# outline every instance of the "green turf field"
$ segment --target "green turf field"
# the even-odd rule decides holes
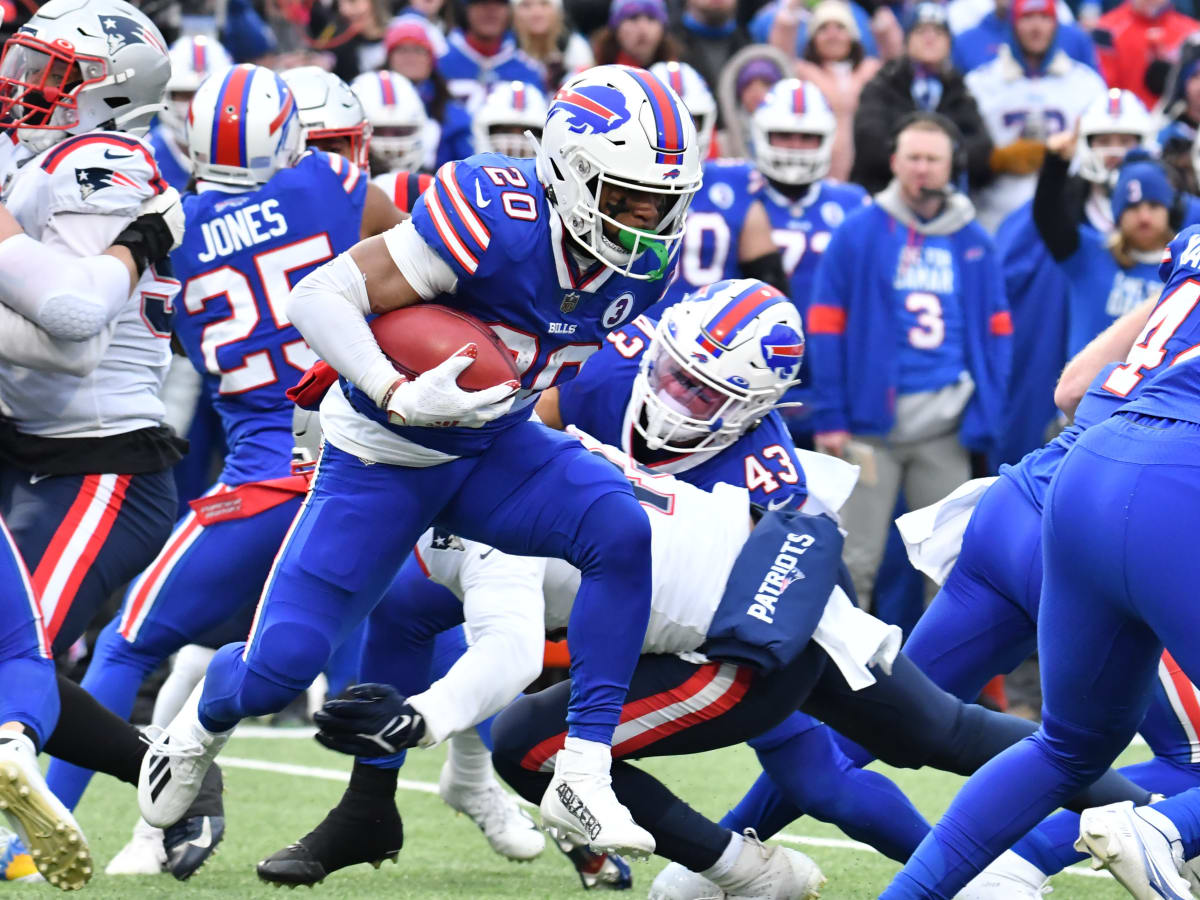
[[[320,747],[310,739],[233,738],[221,757],[225,765],[227,833],[218,855],[186,885],[168,877],[107,877],[102,869],[127,839],[137,809],[134,791],[105,776],[96,777],[77,814],[91,841],[98,872],[82,895],[93,898],[167,897],[228,898],[278,897],[277,888],[256,881],[254,862],[307,832],[340,796],[350,761]],[[570,863],[551,847],[531,864],[510,863],[493,854],[471,821],[448,810],[433,792],[443,757],[442,751],[412,752],[402,774],[411,787],[397,794],[406,828],[406,843],[397,865],[385,864],[378,872],[366,865],[338,872],[315,890],[324,896],[343,898],[404,898],[408,900],[443,898],[584,898]],[[742,793],[758,772],[752,752],[742,747],[699,756],[649,761],[643,764],[702,812],[718,818]],[[834,846],[803,846],[830,878],[822,897],[845,900],[876,897],[899,866],[882,856],[852,847],[835,828],[806,818],[791,824],[786,835],[836,841]],[[962,779],[940,773],[888,770],[920,808],[931,819],[945,807]],[[1063,874],[1053,880],[1055,900],[1102,900],[1129,896],[1110,879]],[[642,897],[663,862],[657,858],[634,865],[635,890],[624,896]],[[0,893],[47,896],[59,893],[48,886],[0,885]],[[244,768],[256,764],[301,767],[289,773]],[[1132,748],[1121,761],[1131,762],[1146,758],[1145,748]]]

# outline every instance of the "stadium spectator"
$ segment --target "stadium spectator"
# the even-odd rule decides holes
[[[615,0],[611,9],[607,26],[596,33],[592,39],[596,65],[616,63],[646,68],[656,62],[677,60],[681,57],[682,47],[674,37],[666,31],[667,11],[664,0]]]
[[[754,44],[742,50],[727,64],[720,77],[716,92],[722,129],[717,138],[723,156],[745,158],[751,154],[751,143],[749,119],[774,84],[789,74],[791,63],[787,57],[775,48],[762,44]]]
[[[864,87],[853,122],[856,153],[850,178],[872,193],[882,190],[892,178],[890,162],[890,138],[898,121],[919,109],[938,112],[953,121],[962,137],[960,152],[965,158],[966,175],[971,186],[978,186],[990,178],[989,158],[992,144],[974,99],[967,90],[962,76],[949,62],[951,42],[943,7],[935,3],[919,3],[910,16],[903,57],[885,64],[876,76]]]
[[[995,0],[951,0],[946,6],[949,26],[955,39],[969,29],[978,25],[995,7]],[[1056,15],[1060,23],[1070,23],[1076,21],[1071,5],[1065,0],[1055,0]]]
[[[995,59],[965,76],[966,86],[974,96],[995,147],[990,158],[995,180],[974,195],[980,223],[993,234],[1003,220],[1031,198],[1045,151],[1045,140],[1051,135],[1070,129],[1088,104],[1107,89],[1097,72],[1072,59],[1059,46],[1053,0],[1015,0],[1011,8],[1013,33],[1011,41],[1003,45]]]
[[[1131,151],[1121,169],[1110,201],[1115,228],[1108,234],[1072,219],[1066,198],[1068,166],[1075,155],[1075,136],[1068,132],[1050,138],[1045,166],[1037,184],[1032,216],[1040,236],[1069,281],[1068,304],[1068,357],[1075,354],[1116,319],[1158,294],[1162,285],[1157,273],[1166,244],[1182,224],[1182,205],[1162,163],[1150,159],[1145,151]]]
[[[434,47],[427,27],[411,20],[396,22],[388,30],[386,39],[387,67],[408,79],[421,98],[431,125],[436,127],[436,132],[426,135],[426,145],[437,148],[435,162],[438,167],[445,161],[464,158],[473,152],[470,117],[465,107],[453,99],[445,79],[434,65]]]
[[[445,79],[452,95],[472,111],[478,106],[490,85],[499,81],[519,81],[533,84],[540,89],[545,89],[544,75],[539,64],[525,55],[518,47],[516,39],[510,30],[512,16],[508,0],[466,0],[461,16],[461,24],[447,36],[448,49],[437,59],[437,67]]]
[[[526,55],[540,63],[546,74],[546,88],[552,92],[570,75],[594,65],[594,56],[589,45],[566,21],[561,0],[513,0],[513,24],[519,47]]]
[[[996,0],[994,7],[973,27],[954,36],[952,56],[955,67],[965,74],[994,59],[1002,46],[1011,40],[1010,0]],[[1060,20],[1058,34],[1059,46],[1072,58],[1098,71],[1099,65],[1094,43],[1087,31],[1073,23]]]
[[[798,78],[815,84],[828,101],[837,122],[831,177],[844,180],[849,176],[854,155],[854,118],[863,86],[879,71],[880,61],[865,56],[858,29],[847,3],[842,0],[822,0],[815,9],[809,24],[809,39],[801,59],[796,62],[795,71]]]
[[[934,503],[970,477],[969,451],[988,451],[999,436],[1009,364],[1011,324],[995,251],[989,238],[975,220],[971,201],[952,187],[953,149],[960,139],[952,122],[936,113],[916,112],[900,124],[892,157],[893,181],[871,204],[849,214],[830,242],[818,269],[807,326],[814,384],[814,443],[818,450],[849,459],[862,467],[861,477],[841,515],[848,532],[844,555],[860,599],[870,598],[901,487],[911,509]]]
[[[1163,90],[1172,57],[1185,37],[1200,29],[1200,22],[1176,10],[1169,0],[1126,0],[1101,17],[1094,33],[1099,53],[1101,71],[1109,86],[1129,90],[1135,93],[1147,107],[1153,107]]]
[[[723,68],[736,53],[753,42],[748,32],[736,19],[737,0],[685,0],[679,18],[671,23],[671,31],[683,46],[682,60],[690,64],[711,87],[717,84]]]
[[[1165,98],[1164,111],[1167,122],[1158,135],[1161,157],[1177,174],[1180,182],[1190,194],[1200,193],[1200,183],[1193,162],[1193,150],[1200,127],[1200,54],[1195,53],[1200,47],[1198,42],[1185,61],[1184,54],[1187,50],[1181,50],[1180,63],[1169,98]]]
[[[756,12],[748,27],[752,39],[759,43],[771,43],[792,58],[800,58],[808,39],[808,23],[810,12],[804,0],[771,0]],[[881,56],[880,48],[873,32],[878,26],[873,23],[873,17],[859,4],[849,0],[848,4],[859,30],[865,54],[869,56]],[[895,24],[895,16],[887,6],[880,6],[876,13],[881,23],[886,23],[888,18]]]
[[[383,0],[337,0],[336,30],[331,38],[315,42],[316,49],[327,51],[334,56],[333,71],[347,83],[361,72],[379,68],[383,65],[386,53],[383,42],[388,18],[388,11]]]

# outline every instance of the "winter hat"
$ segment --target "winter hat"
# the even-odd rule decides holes
[[[408,43],[416,44],[425,48],[432,56],[436,56],[431,38],[425,26],[411,19],[406,19],[395,22],[389,26],[385,34],[384,46],[386,54],[390,54],[397,46]]]
[[[665,25],[668,21],[667,10],[664,0],[614,0],[610,8],[608,23],[609,27],[615,29],[623,22],[639,15],[649,16]]]
[[[1176,194],[1162,165],[1148,156],[1145,152],[1135,148],[1127,154],[1125,162],[1121,166],[1111,198],[1114,221],[1119,221],[1122,213],[1130,206],[1143,202],[1158,203],[1170,210],[1175,203]]]
[[[915,5],[906,18],[905,25],[905,35],[909,34],[917,27],[921,25],[933,25],[943,28],[949,35],[950,31],[946,7],[941,3],[924,0]]]
[[[775,62],[764,58],[758,58],[747,63],[737,72],[736,85],[736,92],[740,96],[747,86],[755,80],[762,80],[772,85],[783,78],[784,74]]]
[[[814,9],[808,23],[808,30],[809,40],[824,24],[837,23],[842,25],[856,41],[861,40],[860,31],[848,4],[845,0],[822,0]]]
[[[1055,0],[1013,0],[1010,10],[1011,17],[1014,22],[1025,15],[1038,14],[1043,14],[1057,19]]]

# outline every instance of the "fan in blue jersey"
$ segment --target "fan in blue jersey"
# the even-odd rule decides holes
[[[693,292],[719,281],[742,277],[759,279],[787,294],[787,283],[780,254],[771,236],[769,223],[760,198],[762,179],[753,164],[740,160],[707,159],[717,118],[717,102],[699,74],[684,62],[659,62],[650,69],[681,96],[697,127],[703,163],[703,187],[698,193],[689,212],[686,231],[673,280],[660,303],[650,313],[657,319],[663,310]]]
[[[1200,459],[1200,374],[1194,349],[1200,342],[1200,317],[1191,314],[1200,296],[1200,229],[1191,227],[1172,240],[1160,269],[1167,286],[1124,362],[1105,377],[1101,389],[1127,402],[1113,415],[1080,436],[1059,467],[1045,499],[1043,536],[1044,578],[1039,613],[1039,654],[1042,662],[1044,719],[1038,732],[983,768],[966,785],[883,897],[949,897],[1081,785],[1089,783],[1126,746],[1147,712],[1164,646],[1193,683],[1200,677],[1200,663],[1192,637],[1198,624],[1191,597],[1198,574],[1188,540],[1197,510],[1195,471]],[[1176,873],[1184,858],[1200,854],[1199,835],[1171,823],[1185,821],[1189,796],[1163,801],[1159,811],[1120,805],[1084,815],[1079,844],[1142,897],[1187,897],[1187,883]]]
[[[253,607],[272,561],[305,491],[307,479],[290,475],[292,404],[285,395],[316,358],[286,317],[285,302],[294,281],[364,236],[385,230],[401,218],[390,202],[351,161],[316,150],[302,155],[304,132],[297,117],[295,93],[272,71],[248,65],[235,67],[203,84],[192,103],[189,141],[200,193],[185,198],[186,237],[171,259],[183,285],[174,331],[203,380],[221,419],[229,452],[217,483],[176,526],[159,555],[129,588],[120,614],[102,631],[84,686],[101,702],[122,716],[128,716],[142,680],[177,649]],[[73,808],[91,773],[56,761],[49,777],[59,796]],[[315,201],[323,211],[318,223],[310,214]]]
[[[571,439],[530,421],[533,402],[544,388],[570,378],[608,333],[658,300],[700,172],[695,129],[679,98],[650,73],[618,66],[596,67],[568,82],[550,105],[537,158],[527,161],[486,154],[444,166],[408,221],[308,275],[294,291],[286,313],[324,361],[342,376],[320,405],[325,444],[308,498],[273,567],[248,643],[226,646],[212,660],[205,683],[149,751],[138,799],[150,824],[178,815],[239,719],[280,709],[313,680],[335,648],[377,603],[419,535],[432,523],[512,553],[566,558],[584,573],[570,636],[575,685],[569,737],[542,810],[544,820],[603,849],[650,853],[655,844],[613,796],[608,778],[611,740],[649,615],[648,523],[626,480]],[[365,316],[435,298],[488,322],[513,352],[521,378],[478,392],[463,391],[455,381],[476,353],[473,343],[415,379],[400,376],[373,339]]]
[[[222,73],[233,65],[233,61],[224,47],[216,39],[203,35],[189,35],[177,39],[168,50],[171,72],[166,88],[165,105],[159,115],[159,121],[149,132],[147,139],[151,146],[161,174],[168,184],[180,191],[185,191],[192,174],[192,164],[188,154],[186,123],[189,105],[198,88],[209,75]]]
[[[870,201],[863,187],[827,179],[837,121],[822,94],[813,84],[789,78],[775,84],[751,116],[752,152],[758,170],[767,182],[758,197],[766,209],[773,239],[781,250],[783,267],[789,281],[787,293],[805,318],[808,314],[818,264],[831,238],[847,214]],[[797,440],[811,446],[812,427],[809,421],[812,381],[811,368],[806,358],[800,370],[800,383],[787,394],[784,401],[806,405],[784,409],[784,420]]]
[[[512,12],[504,0],[467,0],[461,9],[460,20],[462,27],[453,29],[446,39],[446,51],[436,60],[437,70],[446,80],[451,93],[474,113],[490,85],[502,81],[520,81],[529,83],[541,89],[545,88],[545,74],[541,64],[520,49],[515,36],[510,29]]]

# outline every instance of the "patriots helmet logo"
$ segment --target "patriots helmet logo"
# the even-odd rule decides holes
[[[805,343],[803,338],[794,328],[782,323],[775,323],[768,334],[760,340],[764,360],[769,369],[777,373],[781,379],[795,379],[803,355]]]
[[[89,167],[75,169],[76,180],[80,190],[81,198],[85,200],[97,191],[110,187],[119,186],[137,188],[137,184],[126,175],[103,167]]]
[[[150,45],[162,53],[166,52],[158,37],[147,29],[143,24],[126,16],[114,15],[100,16],[100,23],[107,40],[109,52],[114,53],[126,46],[137,43],[142,43]]]
[[[631,116],[624,97],[620,91],[606,85],[580,85],[576,88],[564,87],[556,95],[548,110],[547,121],[557,115],[566,116],[569,131],[578,134],[605,134],[619,127],[629,120]]]

